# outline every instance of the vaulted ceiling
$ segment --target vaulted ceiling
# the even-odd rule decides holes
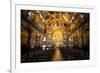
[[[46,32],[47,31],[46,29],[52,28],[58,26],[56,27],[60,27],[66,29],[71,33],[75,32],[77,29],[84,25],[89,26],[89,13],[85,13],[73,12],[68,12],[54,11],[41,11],[27,10],[21,10],[21,13],[22,23],[21,23],[22,25],[27,27],[28,25],[28,28],[32,30],[34,29],[42,33]],[[86,27],[86,29],[89,29],[89,27]]]

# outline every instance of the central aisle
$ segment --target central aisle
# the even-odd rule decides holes
[[[63,58],[59,48],[57,48],[54,53],[52,60],[55,61],[59,61],[63,60]]]

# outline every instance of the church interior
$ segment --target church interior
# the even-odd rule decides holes
[[[79,12],[75,12],[59,11],[55,11],[37,10],[21,10],[20,13],[21,17],[20,15],[21,22],[20,24],[21,28],[20,32],[21,44],[21,63],[37,62],[62,61],[66,61],[83,60],[89,60],[90,58],[89,46],[90,44],[90,25],[90,15],[89,13]]]

